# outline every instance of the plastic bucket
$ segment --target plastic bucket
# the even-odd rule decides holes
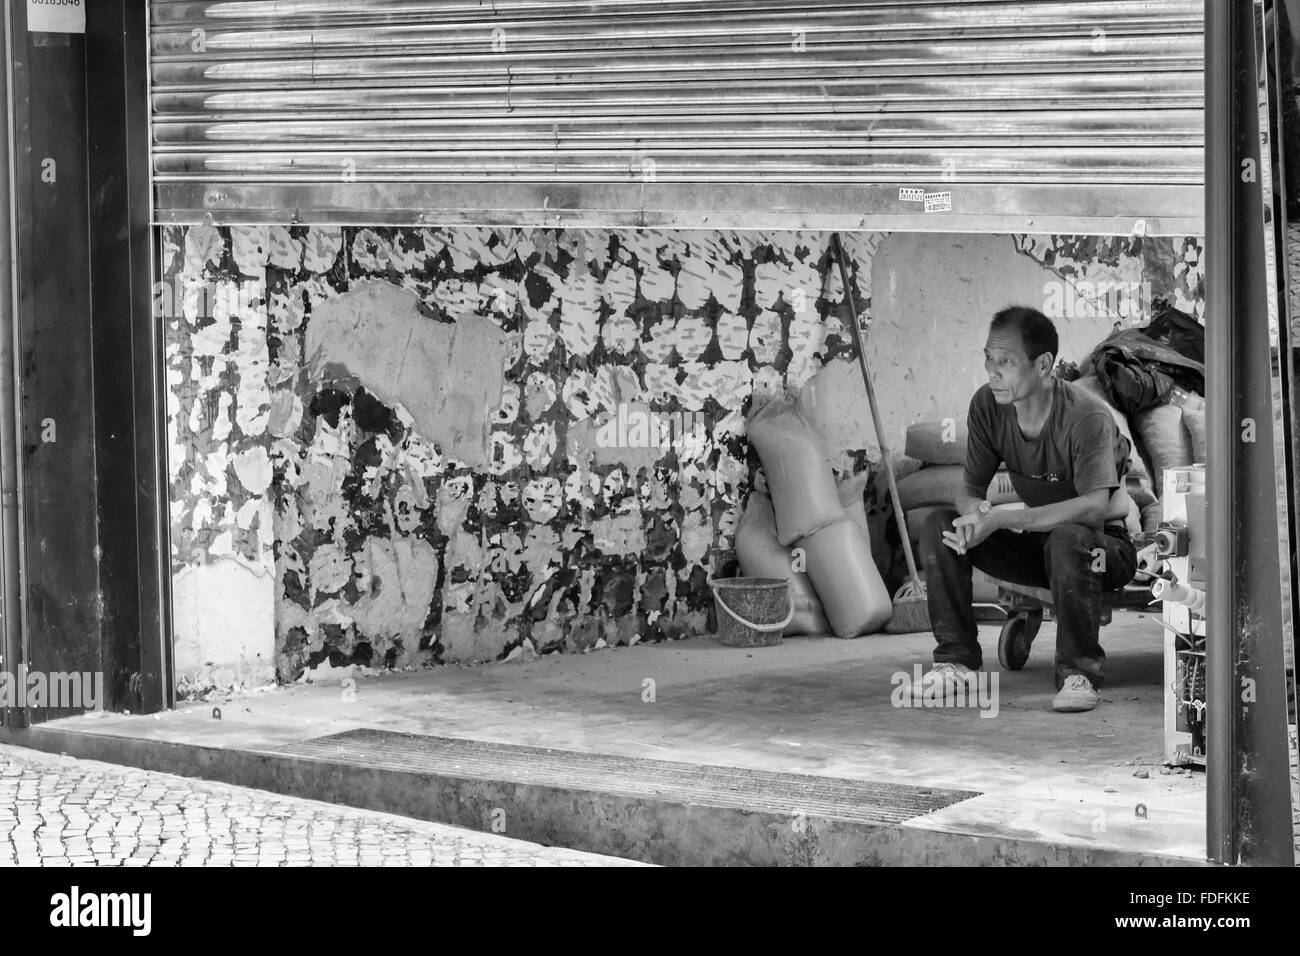
[[[755,577],[737,577],[722,579],[709,579],[717,610],[719,642],[727,646],[746,647],[771,646],[782,643],[782,631],[793,619],[796,609],[789,590],[789,583],[786,579]]]

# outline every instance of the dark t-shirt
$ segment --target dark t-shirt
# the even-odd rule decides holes
[[[982,499],[1001,463],[1005,461],[1014,489],[1028,507],[1038,507],[1067,500],[1099,489],[1117,490],[1128,467],[1129,441],[1118,431],[1108,409],[1088,392],[1058,378],[1055,382],[1051,411],[1039,435],[1030,441],[1021,434],[1014,405],[999,405],[986,383],[972,397],[968,415],[968,444],[964,470],[966,493]]]

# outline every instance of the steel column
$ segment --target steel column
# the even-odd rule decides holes
[[[1270,330],[1271,238],[1270,151],[1261,148],[1260,115],[1267,102],[1260,65],[1255,4],[1206,2],[1206,232],[1208,448],[1207,513],[1210,552],[1207,657],[1208,740],[1207,851],[1210,860],[1231,864],[1294,865],[1289,782],[1283,642],[1290,629],[1289,588],[1284,587],[1278,549],[1286,528],[1285,480],[1279,485],[1278,457],[1288,453],[1279,445],[1275,300]]]
[[[17,438],[17,380],[15,356],[17,298],[14,271],[16,252],[16,222],[13,201],[13,131],[12,48],[10,0],[4,1],[0,22],[0,98],[7,106],[7,119],[0,131],[0,670],[16,674],[24,645],[22,631],[24,624],[20,557],[22,550],[21,474]],[[0,724],[16,722],[21,716],[21,711],[9,712],[0,701]]]
[[[99,0],[87,6],[86,65],[90,198],[90,286],[95,368],[95,407],[99,522],[103,549],[101,586],[104,599],[104,657],[111,670],[112,706],[149,713],[171,704],[168,551],[166,512],[161,328],[153,313],[149,181],[147,47],[146,5],[136,0]]]

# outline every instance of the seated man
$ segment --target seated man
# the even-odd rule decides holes
[[[984,351],[987,382],[970,401],[963,491],[958,496],[955,509],[936,510],[925,524],[921,537],[930,620],[937,642],[933,667],[923,682],[942,681],[945,697],[983,663],[972,603],[972,566],[1005,581],[1051,589],[1057,620],[1054,710],[1067,712],[1088,711],[1097,705],[1105,656],[1098,639],[1103,591],[1123,587],[1136,573],[1136,553],[1125,526],[1129,503],[1124,481],[1130,443],[1119,433],[1108,409],[1085,390],[1056,378],[1052,372],[1060,343],[1053,322],[1035,309],[1014,307],[994,315]],[[1000,464],[1005,461],[1014,487],[1026,506],[1023,510],[993,510],[984,495]]]

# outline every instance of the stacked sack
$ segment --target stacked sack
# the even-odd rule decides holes
[[[968,438],[965,424],[949,419],[942,422],[918,423],[907,428],[905,453],[923,464],[920,469],[899,480],[898,491],[912,541],[917,544],[916,535],[930,513],[937,509],[953,507],[963,486],[963,468]],[[1119,430],[1129,442],[1131,448],[1127,485],[1127,490],[1133,503],[1128,520],[1129,530],[1133,533],[1140,531],[1153,504],[1157,523],[1159,504],[1147,489],[1145,464],[1136,450],[1125,418],[1083,379],[1073,384],[1087,388],[1109,409]],[[1024,507],[1004,467],[994,475],[984,497],[995,507]]]
[[[965,423],[949,419],[941,422],[925,422],[912,425],[907,429],[904,449],[906,456],[922,463],[921,468],[898,481],[899,499],[905,513],[907,528],[914,552],[920,559],[919,533],[929,515],[935,510],[954,507],[963,483],[963,471],[968,435]],[[1011,484],[1008,471],[1002,470],[995,475],[985,495],[992,505],[1002,507],[1020,507],[1020,500]],[[991,578],[976,568],[973,578],[973,596],[976,602],[996,602],[997,586]]]
[[[1151,320],[1145,327],[1120,329],[1099,343],[1080,368],[1083,377],[1075,383],[1090,389],[1112,407],[1112,413],[1130,422],[1152,483],[1150,490],[1157,497],[1163,493],[1163,473],[1170,469],[1205,462],[1204,328],[1196,318],[1175,308],[1167,301],[1159,298],[1153,303]],[[1144,528],[1150,531],[1149,522],[1144,511]]]
[[[784,636],[830,633],[830,627],[807,571],[795,570],[798,566],[791,549],[780,544],[777,536],[774,511],[771,499],[766,493],[756,490],[751,493],[736,532],[736,551],[742,575],[752,577],[785,578],[789,580],[791,598],[794,603],[795,616],[783,632]]]
[[[842,639],[879,631],[892,615],[892,605],[873,557],[860,501],[842,502],[821,440],[800,411],[797,399],[787,393],[750,412],[746,425],[747,434],[760,459],[770,496],[758,490],[751,494],[737,534],[736,548],[743,576],[783,577],[790,581],[792,598],[796,601],[796,617],[784,634],[825,633],[827,629]]]
[[[954,507],[963,485],[963,470],[968,438],[966,423],[948,419],[941,422],[925,422],[912,425],[907,429],[904,449],[906,456],[921,463],[921,468],[899,480],[897,484],[900,502],[905,513],[909,536],[919,552],[918,534],[929,514],[938,509]],[[1012,485],[1007,471],[1001,470],[995,475],[985,495],[993,506],[1019,505],[1020,500]]]
[[[963,473],[968,437],[965,423],[948,419],[940,422],[925,422],[910,426],[906,433],[905,454],[921,463],[921,468],[898,481],[898,490],[914,552],[920,553],[918,534],[932,511],[954,507],[963,485]],[[1133,443],[1126,420],[1089,383],[1082,381],[1074,383],[1087,388],[1108,407],[1120,431],[1129,441],[1131,449],[1127,488],[1132,503],[1128,520],[1129,532],[1136,533],[1143,529],[1145,520],[1159,521],[1159,504],[1146,488],[1146,468]],[[996,473],[984,495],[994,507],[1015,508],[1023,506],[1005,468]],[[983,574],[976,574],[976,600],[994,600],[997,588]]]
[[[1130,452],[1127,485],[1129,495],[1140,513],[1139,531],[1154,531],[1160,522],[1162,509],[1153,490],[1159,491],[1159,479],[1153,481],[1130,427],[1128,418],[1110,402],[1096,375],[1087,375],[1074,381],[1074,385],[1086,390],[1107,407],[1120,433],[1130,442]],[[1166,411],[1151,409],[1152,414],[1138,417],[1140,433],[1144,434],[1144,441],[1153,440],[1161,450],[1160,456],[1152,463],[1158,477],[1166,467],[1176,467],[1175,462],[1187,456],[1189,465],[1192,448],[1189,434],[1185,443],[1180,440],[1184,435],[1180,410],[1171,406],[1161,406],[1177,413],[1177,417],[1171,422]],[[1175,429],[1174,447],[1166,440],[1156,437],[1168,432],[1171,423]]]

